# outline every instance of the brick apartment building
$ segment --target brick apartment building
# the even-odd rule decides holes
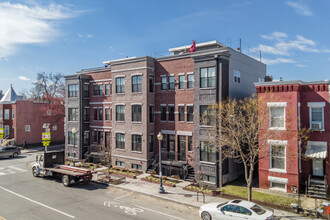
[[[11,86],[6,93],[5,93],[0,101],[0,125],[4,130],[4,139],[13,139],[16,145],[23,145],[25,140],[25,144],[37,144],[42,142],[42,132],[45,132],[45,129],[43,129],[43,125],[46,123],[50,124],[51,140],[53,142],[64,142],[64,118],[55,121],[51,110],[55,108],[50,104],[37,102],[26,100],[22,100],[22,97],[18,96],[17,95],[14,90]]]
[[[264,188],[278,190],[291,193],[305,192],[314,197],[323,198],[327,197],[328,186],[327,184],[330,176],[328,152],[330,137],[329,81],[304,82],[300,81],[279,81],[275,82],[270,82],[256,83],[259,104],[262,108],[267,106],[269,109],[269,123],[264,128],[276,130],[270,141],[268,139],[269,147],[269,156],[259,161],[259,187]],[[298,133],[301,127],[311,128],[311,132],[306,147],[303,147],[298,139]],[[261,133],[266,131],[260,130]],[[261,154],[260,157],[265,156]]]
[[[219,185],[219,171],[223,171],[223,182],[227,182],[238,176],[240,172],[237,165],[230,161],[223,164],[219,163],[214,152],[205,145],[206,139],[202,133],[211,126],[200,124],[200,115],[211,105],[229,97],[242,97],[247,96],[255,92],[254,82],[264,79],[266,71],[266,65],[215,41],[196,44],[196,52],[186,53],[188,46],[173,48],[169,50],[173,55],[158,58],[148,57],[129,58],[104,62],[105,67],[83,70],[79,71],[74,75],[66,76],[66,132],[66,157],[71,158],[76,157],[81,159],[89,156],[103,148],[111,151],[113,165],[128,168],[139,169],[144,171],[155,168],[158,163],[158,144],[157,135],[160,131],[165,136],[161,144],[162,148],[163,169],[164,175],[179,175],[185,179],[190,170],[192,175],[199,170],[203,172],[203,180],[211,184]],[[73,126],[78,131],[76,135],[72,134]]]

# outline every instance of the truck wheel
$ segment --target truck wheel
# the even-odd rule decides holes
[[[34,177],[38,177],[38,173],[36,168],[34,167],[33,166],[32,173]]]
[[[71,186],[70,185],[70,177],[68,175],[64,175],[62,178],[62,182],[65,187]]]

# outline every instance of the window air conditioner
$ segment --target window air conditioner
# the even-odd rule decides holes
[[[321,130],[322,128],[322,122],[311,122],[311,129],[314,130]]]

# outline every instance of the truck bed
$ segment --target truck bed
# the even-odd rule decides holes
[[[71,167],[69,166],[56,164],[53,168],[45,168],[45,170],[48,170],[55,173],[59,173],[72,176],[80,176],[91,175],[92,173],[91,171],[86,169],[75,167]]]

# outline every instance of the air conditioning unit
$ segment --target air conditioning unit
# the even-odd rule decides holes
[[[322,128],[322,122],[311,122],[311,129],[314,130],[321,130]]]

